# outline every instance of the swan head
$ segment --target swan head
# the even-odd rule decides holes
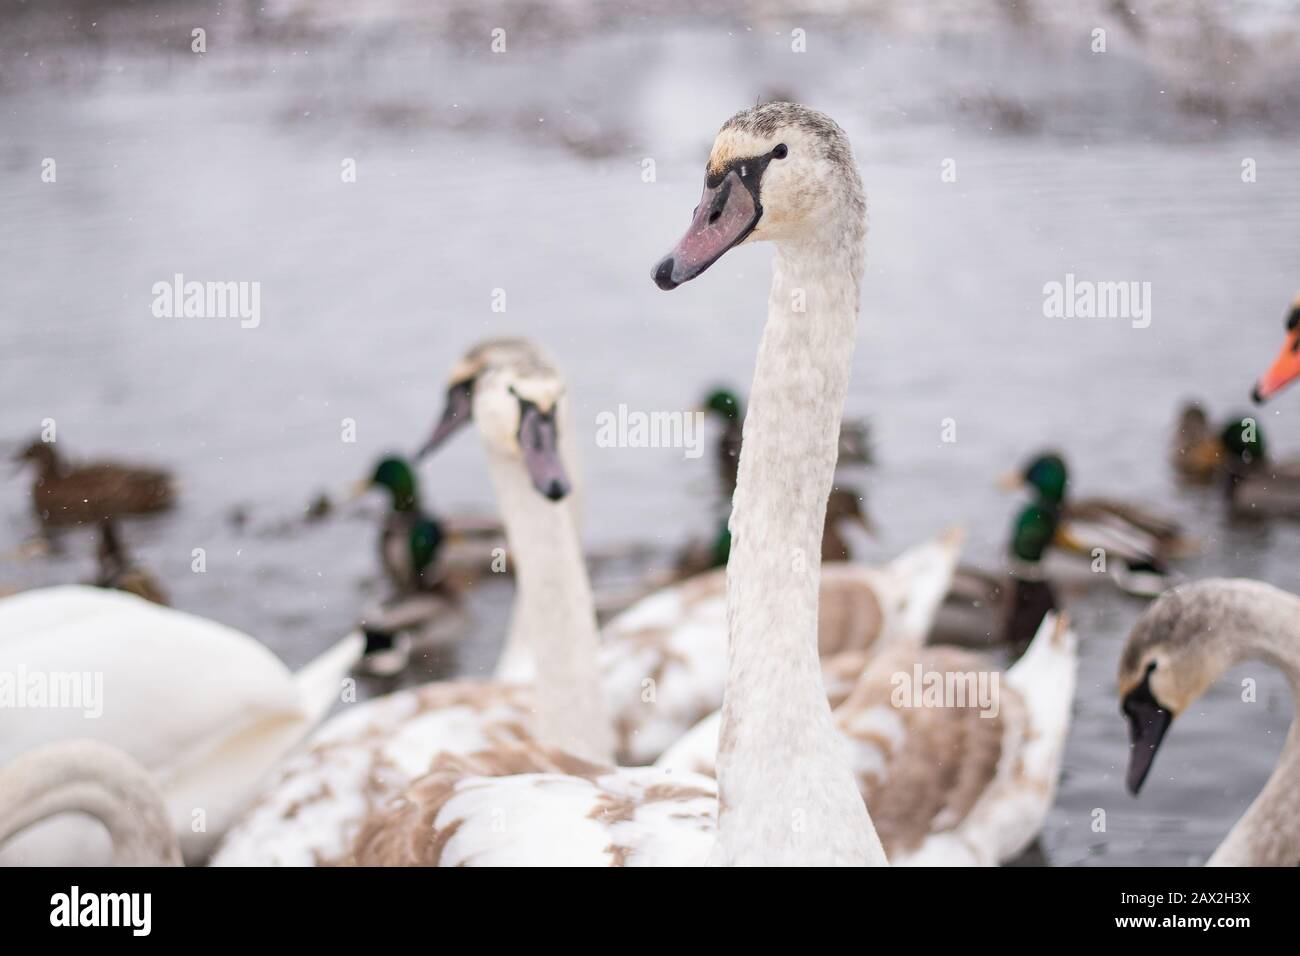
[[[445,409],[432,435],[418,454],[420,458],[433,451],[470,420],[474,421],[490,453],[521,462],[536,490],[554,502],[566,498],[572,487],[561,460],[559,434],[559,407],[565,392],[563,379],[531,343],[513,338],[486,342],[472,349],[453,369],[447,388]]]
[[[847,136],[834,121],[820,112],[798,104],[779,102],[760,105],[739,112],[723,125],[713,145],[708,162],[704,190],[689,229],[672,251],[655,265],[652,278],[661,289],[670,290],[703,272],[731,248],[748,242],[768,240],[780,243],[818,242],[861,246],[865,217],[865,199]]]
[[[1137,795],[1150,769],[1157,751],[1174,718],[1187,709],[1234,660],[1234,634],[1252,618],[1252,607],[1263,597],[1240,585],[1266,588],[1253,582],[1205,580],[1168,590],[1147,608],[1133,627],[1120,660],[1118,676],[1121,709],[1128,722],[1131,748],[1126,782],[1130,792]]]
[[[1273,363],[1256,384],[1252,392],[1252,398],[1259,405],[1300,375],[1300,294],[1293,300],[1286,322],[1286,335],[1283,345]]]

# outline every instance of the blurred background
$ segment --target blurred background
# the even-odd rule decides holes
[[[856,552],[874,560],[964,521],[971,561],[998,566],[1018,504],[995,481],[1045,447],[1065,453],[1076,492],[1131,496],[1177,515],[1205,544],[1186,574],[1248,576],[1300,590],[1300,540],[1293,526],[1231,521],[1216,489],[1180,489],[1166,463],[1181,402],[1200,398],[1216,423],[1249,409],[1249,389],[1281,343],[1285,315],[1300,283],[1300,4],[1291,1],[992,0],[711,3],[269,0],[265,2],[0,2],[0,452],[19,451],[53,418],[64,455],[157,463],[178,475],[178,509],[121,527],[131,552],[163,581],[173,604],[251,632],[296,667],[342,635],[381,590],[374,537],[385,505],[378,495],[307,522],[309,503],[367,476],[382,453],[415,450],[440,414],[447,371],[467,347],[484,336],[528,335],[551,351],[568,376],[586,479],[586,536],[592,549],[670,551],[715,529],[713,452],[687,460],[680,449],[597,448],[595,417],[604,410],[688,410],[720,383],[746,392],[766,305],[770,249],[745,247],[669,297],[650,283],[650,266],[680,235],[698,198],[709,143],[725,118],[760,99],[795,99],[828,112],[850,133],[871,201],[868,270],[848,416],[870,419],[876,467],[852,476],[880,530]],[[1053,864],[1201,863],[1265,781],[1292,717],[1286,682],[1260,664],[1235,670],[1178,722],[1139,801],[1122,791],[1128,744],[1113,685],[1119,650],[1143,603],[1101,587],[1072,604],[1084,659],[1064,779],[1042,843]],[[28,470],[0,481],[0,591],[87,580],[94,576],[94,534],[75,530],[38,553]],[[1044,318],[1043,286],[1070,273],[1090,280],[1151,282],[1151,321]],[[155,318],[152,285],[179,272],[189,279],[261,282],[261,320]],[[465,435],[419,469],[425,505],[438,513],[493,513],[478,441]],[[488,673],[504,627],[511,584],[495,580],[471,595],[472,634],[426,673]],[[1287,393],[1255,414],[1277,453],[1300,450],[1300,395]],[[1258,702],[1241,702],[1240,679],[1259,680]],[[1107,832],[1092,832],[1093,809],[1107,809]],[[191,572],[193,548],[205,549],[207,572]],[[341,440],[343,419],[356,421],[356,442]],[[42,182],[44,160],[56,160],[57,181]],[[955,419],[956,442],[941,441],[946,418]]]

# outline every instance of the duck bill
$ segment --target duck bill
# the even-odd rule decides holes
[[[672,251],[657,263],[653,272],[653,280],[660,289],[671,290],[701,274],[730,249],[748,237],[758,223],[762,210],[757,198],[735,169],[729,171],[715,183],[708,179],[688,230]]]
[[[1125,697],[1122,707],[1129,724],[1130,756],[1126,779],[1127,788],[1133,796],[1138,794],[1150,770],[1157,752],[1173,719],[1172,712],[1160,706],[1149,690],[1149,677],[1140,686],[1132,691]]]
[[[1257,403],[1262,403],[1300,375],[1300,329],[1288,334],[1286,341],[1273,363],[1259,380],[1252,393],[1253,400]]]
[[[451,386],[448,390],[443,414],[430,437],[417,453],[416,460],[421,459],[436,450],[453,434],[472,420],[473,381],[465,381]]]
[[[551,501],[558,501],[567,496],[571,489],[559,452],[558,432],[555,421],[554,410],[546,414],[530,403],[522,403],[518,438],[526,470],[535,489]]]

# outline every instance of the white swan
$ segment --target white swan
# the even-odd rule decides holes
[[[392,806],[368,819],[355,845],[356,863],[407,863],[465,864],[583,862],[625,865],[684,863],[784,865],[885,864],[885,854],[854,780],[828,704],[817,651],[820,545],[855,337],[865,229],[865,202],[847,139],[831,119],[804,107],[781,103],[747,109],[726,122],[713,146],[703,198],[685,238],[654,272],[657,283],[668,289],[699,274],[732,246],[752,238],[776,241],[776,262],[767,323],[757,361],[731,524],[732,548],[727,572],[728,646],[715,801],[709,779],[654,770],[592,767],[538,748],[505,748],[473,757],[448,759]]]
[[[571,505],[565,499],[570,486],[563,451],[566,405],[563,381],[553,367],[529,344],[509,339],[474,348],[453,374],[446,410],[430,444],[435,445],[472,417],[483,439],[492,481],[504,522],[517,591],[515,608],[496,680],[462,679],[400,691],[351,708],[321,727],[301,754],[286,762],[252,808],[229,833],[212,862],[227,865],[312,865],[343,859],[360,820],[426,771],[438,753],[467,753],[512,741],[537,740],[594,761],[611,759],[614,735],[604,709],[597,666],[598,635],[592,598]],[[507,679],[523,658],[537,662],[537,690]]]
[[[111,845],[111,864],[117,866],[181,866],[180,849],[161,796],[148,772],[124,752],[93,740],[79,739],[49,744],[21,754],[0,767],[0,847],[18,833],[50,817],[75,813],[90,815],[104,827]]]
[[[994,865],[1017,858],[1040,832],[1055,795],[1069,725],[1077,668],[1077,642],[1062,620],[1049,613],[1023,657],[1003,675],[988,657],[955,648],[901,643],[882,650],[865,669],[851,657],[844,665],[859,667],[856,684],[834,712],[835,722],[847,745],[854,774],[893,865]],[[702,721],[657,760],[656,766],[673,771],[713,776],[721,719],[720,711]],[[918,673],[926,680],[937,674],[957,691],[958,701],[918,706],[910,691]]]
[[[566,483],[575,477],[562,378],[534,346],[522,340],[496,340],[474,347],[452,372],[444,413],[428,445],[434,448],[472,419],[487,447],[510,543],[519,594],[494,682],[463,680],[404,691],[349,709],[318,730],[302,753],[283,766],[252,809],[227,836],[214,863],[307,865],[341,860],[361,821],[429,769],[439,754],[470,754],[491,746],[540,741],[593,759],[608,760],[615,732],[620,754],[656,733],[664,746],[720,702],[725,658],[725,590],[721,573],[706,575],[646,599],[611,624],[612,639],[596,656],[593,603],[571,511],[547,501],[543,494],[557,474]],[[868,649],[877,636],[924,633],[946,589],[962,535],[953,531],[936,543],[915,548],[882,571],[838,564],[823,578],[823,639],[830,649]],[[546,441],[560,450],[559,459],[536,460],[537,452],[519,444],[520,424],[540,407],[552,410],[554,427],[546,423]],[[544,698],[532,696],[535,648],[542,648]],[[546,729],[536,706],[573,726]],[[643,680],[658,677],[657,698],[650,702]],[[641,748],[646,760],[658,754]]]
[[[364,650],[361,635],[350,635],[295,674],[256,639],[219,623],[159,606],[129,594],[90,587],[70,586],[34,590],[0,599],[0,698],[12,696],[0,736],[0,762],[41,745],[70,738],[89,737],[124,751],[154,774],[187,859],[200,862],[252,795],[264,774],[305,735],[340,697],[342,679]],[[92,863],[106,858],[108,848],[92,823],[67,815],[31,829],[0,854],[0,863]],[[59,695],[42,706],[37,706],[37,692]]]
[[[1175,717],[1187,710],[1224,671],[1247,660],[1262,660],[1282,670],[1291,685],[1294,702],[1300,713],[1300,598],[1272,586],[1251,580],[1210,579],[1168,590],[1144,612],[1132,630],[1120,660],[1118,682],[1123,711],[1129,722],[1131,749],[1126,785],[1136,796],[1150,770],[1156,752]],[[1209,866],[1300,866],[1300,720],[1294,719],[1274,771],[1265,786],[1208,861]]]

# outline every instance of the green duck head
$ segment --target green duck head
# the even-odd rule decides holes
[[[405,459],[393,455],[383,459],[378,463],[370,479],[370,487],[383,487],[391,493],[393,510],[398,511],[410,511],[416,508],[418,500],[417,486],[413,471]]]
[[[1247,415],[1239,415],[1230,420],[1221,433],[1221,442],[1231,462],[1250,467],[1261,463],[1267,460],[1266,445],[1262,430],[1254,417]]]
[[[1010,549],[1012,555],[1022,561],[1035,563],[1041,560],[1056,534],[1059,516],[1057,509],[1049,503],[1035,502],[1025,507],[1017,516],[1013,525]]]
[[[716,415],[727,421],[738,421],[741,416],[740,403],[735,394],[726,388],[718,388],[709,393],[701,407],[703,411]]]
[[[1066,465],[1062,457],[1053,453],[1047,453],[1039,456],[1029,463],[1022,473],[1021,478],[1023,483],[1034,488],[1041,499],[1058,505],[1064,501],[1068,477]]]

